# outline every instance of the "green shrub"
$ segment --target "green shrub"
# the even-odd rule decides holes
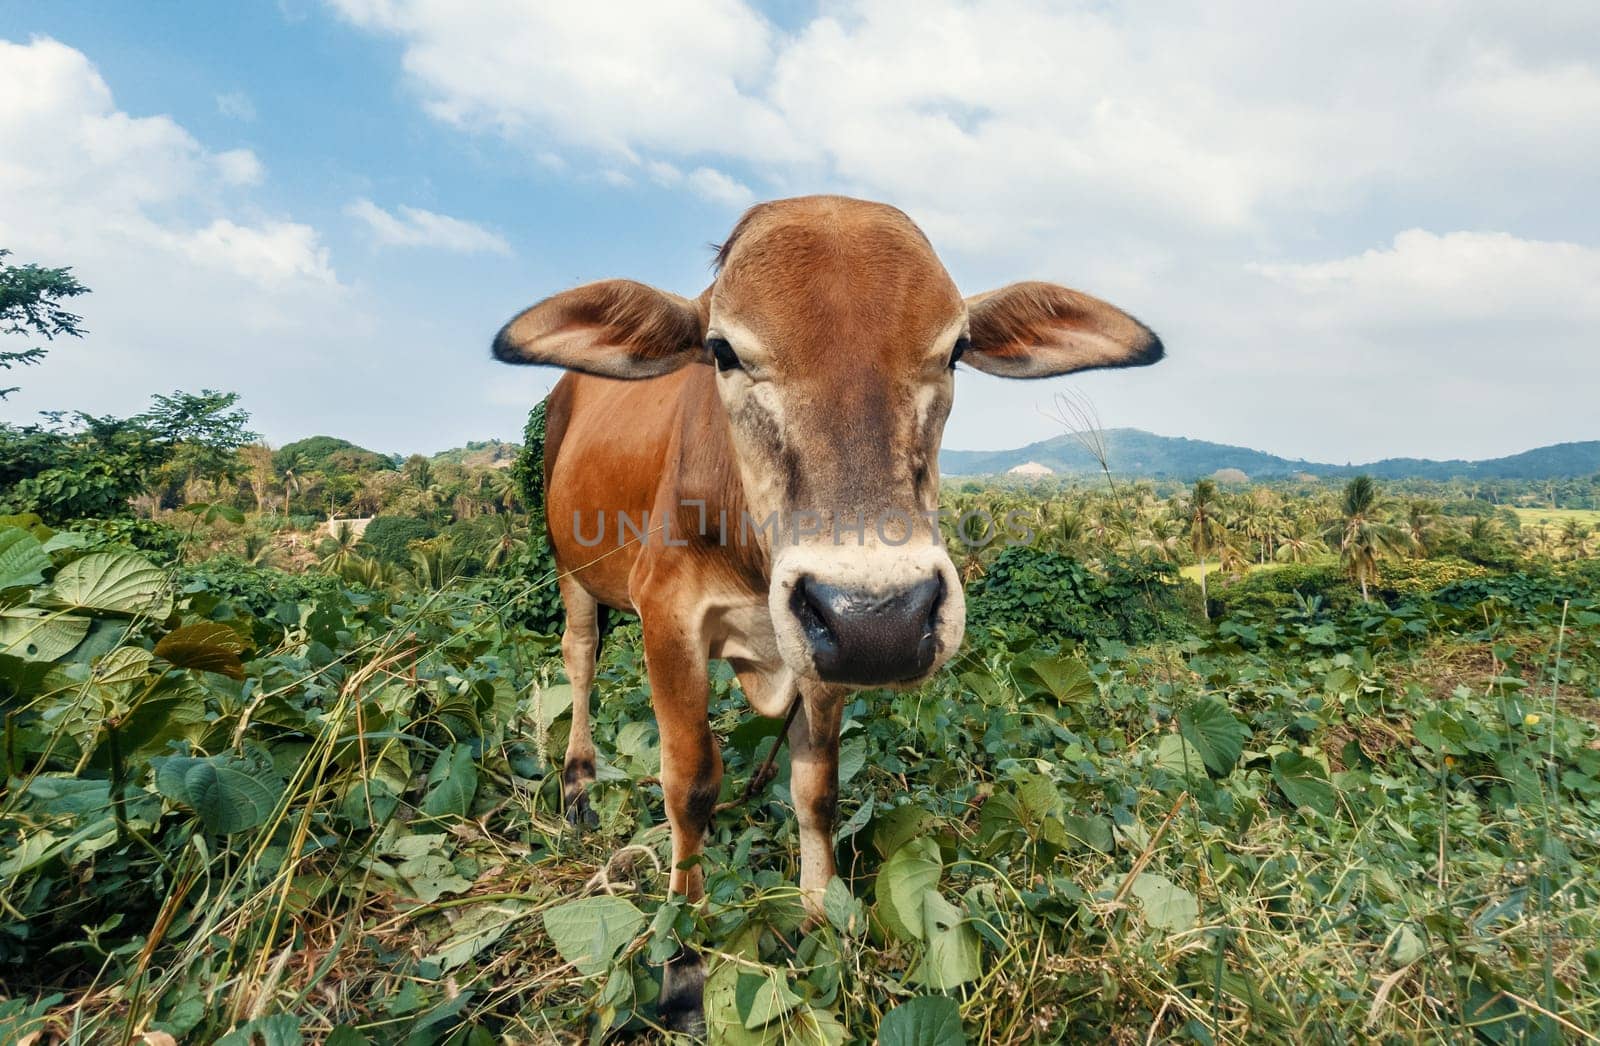
[[[399,516],[378,516],[369,523],[364,531],[361,543],[362,553],[382,561],[402,566],[410,564],[410,552],[409,545],[412,541],[428,539],[437,535],[438,529],[429,521],[413,517]]]
[[[1442,557],[1426,559],[1396,558],[1380,562],[1377,589],[1382,596],[1402,596],[1436,591],[1455,582],[1489,577],[1493,573],[1484,566],[1455,557]]]
[[[1023,631],[1039,636],[1078,641],[1101,638],[1143,643],[1170,631],[1182,618],[1175,569],[1169,565],[1138,560],[1107,560],[1099,573],[1067,555],[1020,545],[1005,548],[983,577],[968,588],[968,622],[977,639],[986,631],[1012,632]]]
[[[1237,582],[1213,589],[1211,595],[1218,608],[1218,617],[1280,610],[1296,605],[1296,595],[1306,598],[1319,597],[1325,606],[1336,609],[1348,606],[1360,597],[1336,564],[1317,563],[1313,564],[1290,564],[1253,571]]]
[[[179,568],[177,590],[189,598],[191,611],[221,621],[248,620],[258,644],[268,642],[279,633],[280,626],[292,624],[299,620],[298,605],[337,594],[343,586],[339,578],[323,573],[291,573],[272,568],[255,567],[231,555],[218,555],[198,564],[188,564]]]
[[[183,529],[152,520],[125,517],[98,519],[80,519],[60,528],[98,536],[108,544],[130,548],[148,553],[159,561],[171,561],[177,557],[185,540],[185,533]],[[192,516],[178,517],[193,520]]]
[[[545,526],[544,452],[546,434],[546,401],[542,400],[530,411],[524,432],[523,445],[511,467],[512,475],[530,517],[530,529],[536,533],[543,533]]]

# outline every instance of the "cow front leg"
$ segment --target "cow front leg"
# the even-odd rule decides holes
[[[588,801],[588,787],[595,779],[595,751],[590,722],[590,696],[600,643],[600,611],[597,601],[570,575],[559,582],[566,619],[561,645],[565,670],[571,685],[571,726],[561,779],[562,804],[567,821],[578,826],[595,826],[598,820]]]
[[[705,653],[693,638],[675,630],[675,625],[654,623],[645,619],[645,648],[656,716],[661,738],[661,779],[671,836],[672,860],[668,889],[695,904],[704,894],[704,874],[698,862],[686,865],[699,855],[720,793],[723,771],[721,757],[708,720],[709,685]],[[659,1010],[663,1023],[673,1030],[704,1033],[703,991],[704,971],[700,955],[686,944],[664,968]]]
[[[845,692],[834,688],[807,685],[801,688],[801,705],[787,733],[792,754],[790,790],[798,823],[801,858],[800,888],[804,904],[812,921],[823,919],[823,894],[828,883],[835,874],[833,834],[837,811],[839,735]]]

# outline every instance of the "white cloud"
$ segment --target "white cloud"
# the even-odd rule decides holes
[[[249,96],[239,91],[219,93],[215,99],[218,112],[224,116],[244,122],[254,122],[257,117],[256,109]]]
[[[753,202],[755,195],[749,187],[725,174],[709,167],[698,167],[685,178],[688,185],[694,192],[708,200],[734,207],[744,207]]]
[[[500,235],[474,223],[418,208],[399,206],[397,214],[389,212],[366,199],[359,199],[346,207],[346,214],[364,223],[378,243],[385,246],[430,247],[462,253],[485,252],[509,256],[512,252],[509,243]]]
[[[85,54],[54,40],[38,38],[24,45],[0,40],[0,243],[14,251],[16,260],[68,266],[95,293],[74,303],[91,334],[82,341],[58,342],[44,364],[18,377],[23,389],[4,404],[5,417],[21,419],[38,409],[69,406],[99,413],[136,411],[152,391],[177,387],[268,388],[283,372],[303,366],[305,347],[327,330],[358,328],[364,321],[349,303],[317,230],[306,224],[263,212],[248,193],[265,178],[261,162],[249,149],[212,150],[166,115],[137,115],[118,109],[109,86]]]
[[[951,232],[972,243],[1000,240],[1019,223],[1058,229],[1089,205],[1126,223],[1207,230],[1256,230],[1279,209],[1336,210],[1375,186],[1397,180],[1419,186],[1472,167],[1483,177],[1509,177],[1534,155],[1507,158],[1505,139],[1568,159],[1600,157],[1600,79],[1593,56],[1552,53],[1568,34],[1600,35],[1600,8],[1577,3],[1552,5],[1548,25],[1504,17],[1499,0],[1478,4],[1478,19],[1425,2],[1359,5],[1357,10],[1236,2],[1201,6],[1165,3],[1050,8],[1017,0],[871,0],[825,5],[826,12],[785,36],[740,0],[695,0],[691,10],[662,4],[530,5],[501,0],[469,5],[433,0],[331,0],[348,20],[402,40],[406,73],[433,114],[448,122],[547,149],[552,137],[572,148],[690,170],[700,157],[723,156],[762,172],[773,193],[822,181],[892,198],[912,210],[950,217]]]
[[[1062,279],[1128,307],[1163,332],[1172,354],[1157,370],[1085,376],[1108,423],[1228,440],[1311,456],[1490,453],[1597,434],[1579,390],[1593,387],[1594,257],[1600,226],[1591,191],[1600,173],[1600,6],[1586,0],[1551,0],[1534,19],[1514,0],[1359,0],[1345,5],[1137,2],[1044,5],[1022,0],[831,0],[781,29],[740,0],[576,5],[430,0],[329,0],[351,22],[397,40],[407,85],[437,119],[564,163],[545,166],[625,188],[652,181],[738,209],[753,198],[833,190],[897,203],[921,223],[969,291],[1022,277]],[[965,379],[948,438],[953,445],[1010,445],[1056,432],[1035,411],[1062,383],[1021,384]],[[1469,394],[1497,404],[1493,413],[1456,408]]]
[[[219,173],[227,184],[237,186],[247,186],[259,184],[264,177],[264,170],[259,160],[250,149],[235,149],[215,154],[213,161]]]
[[[1505,233],[1455,232],[1443,235],[1415,228],[1395,235],[1392,245],[1329,261],[1249,265],[1249,269],[1299,294],[1296,307],[1317,321],[1335,316],[1344,324],[1370,330],[1458,327],[1513,326],[1522,330],[1545,330],[1553,325],[1571,329],[1575,336],[1600,319],[1600,250],[1572,243],[1526,240]]]
[[[203,265],[225,267],[259,285],[275,288],[300,278],[323,284],[336,283],[325,248],[321,247],[315,230],[303,224],[288,222],[271,222],[256,226],[242,226],[220,217],[205,227],[179,237],[176,242],[189,257]]]

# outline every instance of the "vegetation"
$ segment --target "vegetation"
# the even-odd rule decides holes
[[[0,335],[49,340],[62,336],[82,337],[81,317],[67,310],[63,303],[68,299],[88,293],[88,289],[78,282],[69,268],[45,268],[35,264],[13,265],[4,261],[12,252],[0,248]],[[8,370],[40,362],[49,350],[35,344],[21,348],[0,350],[0,370]],[[19,387],[0,388],[0,401]]]
[[[658,737],[636,624],[612,631],[597,667],[598,829],[576,836],[561,817],[558,775],[572,701],[560,667],[555,572],[539,518],[543,411],[512,468],[376,454],[324,436],[275,450],[248,441],[248,420],[229,393],[164,396],[139,419],[54,418],[40,428],[1,430],[0,527],[0,907],[0,1041],[297,1043],[590,1041],[650,1031],[662,960],[690,940],[708,953],[707,1010],[718,1042],[1348,1041],[1556,1042],[1600,1036],[1600,653],[1600,540],[1583,516],[1518,518],[1503,502],[1550,500],[1538,485],[1323,483],[947,483],[948,539],[969,590],[968,642],[946,671],[915,692],[867,691],[851,699],[843,728],[838,859],[822,925],[804,925],[794,885],[798,853],[784,748],[771,785],[716,816],[705,855],[708,903],[692,910],[667,896]],[[749,714],[728,667],[716,665],[710,703],[732,801],[771,751],[781,724]],[[1025,523],[1026,541],[985,540],[980,515]],[[1205,592],[1180,572],[1204,564]]]

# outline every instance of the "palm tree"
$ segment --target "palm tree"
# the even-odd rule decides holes
[[[1559,534],[1560,545],[1566,557],[1573,559],[1584,558],[1591,534],[1590,528],[1574,517],[1569,517],[1563,521]]]
[[[1175,521],[1159,518],[1150,519],[1144,536],[1138,540],[1138,547],[1160,561],[1171,563],[1177,562],[1183,545],[1183,535],[1179,524]]]
[[[403,464],[402,471],[408,481],[419,490],[425,490],[434,484],[435,480],[432,462],[421,454],[412,454]]]
[[[1224,538],[1224,530],[1220,518],[1220,503],[1215,482],[1209,479],[1201,479],[1196,481],[1188,506],[1188,535],[1189,543],[1200,565],[1200,581],[1204,616],[1209,619],[1207,584],[1207,558]]]
[[[1406,519],[1404,529],[1407,537],[1415,549],[1424,557],[1431,555],[1442,524],[1439,512],[1440,506],[1435,502],[1424,499],[1415,499],[1408,502]]]
[[[438,591],[446,588],[455,576],[458,565],[447,536],[432,539],[415,541],[412,545],[410,571],[419,587]]]
[[[395,564],[372,557],[354,555],[346,563],[340,573],[341,578],[347,582],[361,584],[370,589],[397,587],[403,578],[403,572]]]
[[[309,462],[300,451],[291,451],[286,456],[280,466],[280,471],[283,484],[284,514],[286,518],[290,515],[291,498],[302,491],[305,482],[304,476],[309,467]]]
[[[495,514],[494,538],[485,559],[485,570],[495,570],[508,564],[518,551],[526,545],[526,538],[522,528],[513,515],[508,512]]]
[[[342,574],[345,567],[356,553],[356,549],[360,542],[360,536],[356,534],[354,527],[347,520],[333,524],[329,540],[325,545],[327,550],[321,561],[321,566],[327,573]]]
[[[1314,520],[1307,516],[1302,516],[1290,521],[1288,531],[1279,536],[1277,549],[1273,558],[1280,562],[1298,563],[1305,562],[1318,550],[1318,546],[1323,544]]]
[[[1384,520],[1376,486],[1370,477],[1359,474],[1346,485],[1341,501],[1338,518],[1329,525],[1325,533],[1330,543],[1339,549],[1342,567],[1360,584],[1363,602],[1369,601],[1369,582],[1376,576],[1378,555],[1403,550],[1407,541],[1405,531]]]

